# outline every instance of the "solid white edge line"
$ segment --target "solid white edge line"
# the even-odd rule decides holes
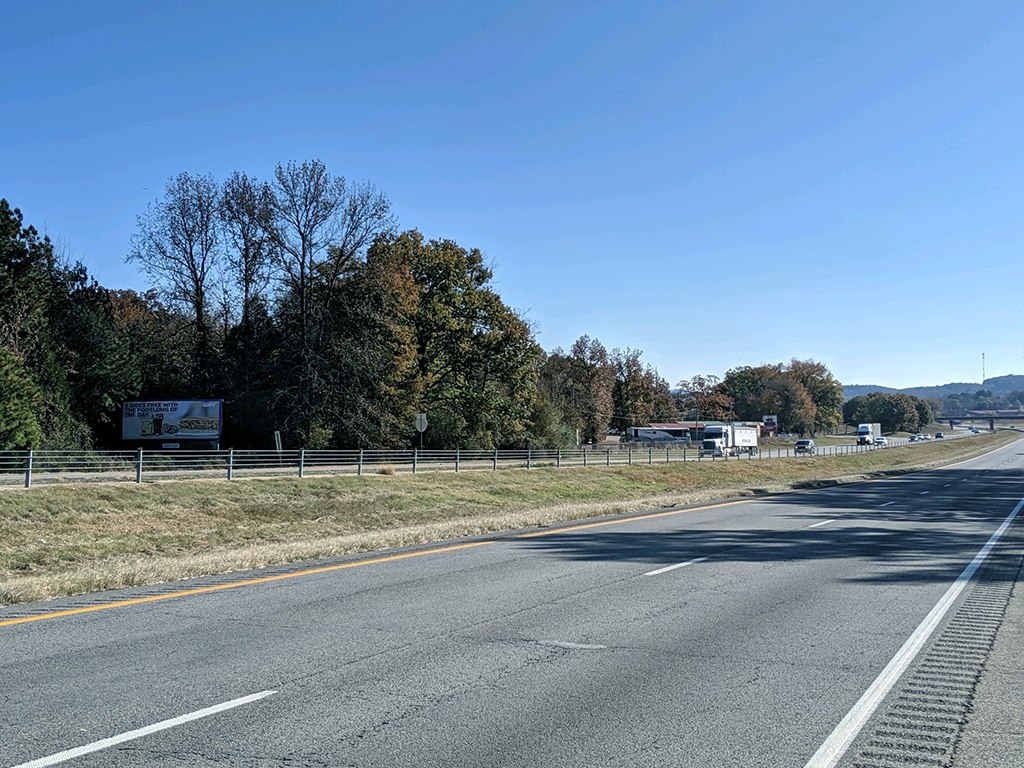
[[[880,505],[880,507],[885,507],[891,505],[895,503],[894,501],[888,501],[890,502],[886,502]]]
[[[834,519],[830,519],[823,521],[808,526],[808,528],[815,528],[823,526],[836,521]]]
[[[693,564],[708,560],[708,557],[700,557],[681,563],[675,564],[645,573],[644,576],[652,576],[657,575]]]
[[[1024,505],[1022,498],[996,531],[951,586],[868,689],[807,763],[804,768],[833,768],[849,747],[867,721],[930,637],[951,606]]]
[[[258,700],[274,694],[278,691],[263,691],[160,722],[115,736],[18,765],[11,768],[41,768],[70,760],[157,732],[168,729]]]

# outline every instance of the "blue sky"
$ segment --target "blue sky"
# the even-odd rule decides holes
[[[811,358],[825,362],[843,383],[906,386],[980,380],[982,352],[988,376],[1024,372],[1023,296],[1024,158],[1024,5],[1012,2],[535,2],[514,4],[383,2],[72,3],[44,1],[5,9],[0,56],[0,195],[61,243],[105,286],[142,289],[147,281],[123,259],[138,216],[177,172],[271,176],[276,162],[317,158],[351,181],[369,180],[391,198],[401,227],[485,251],[503,299],[533,322],[539,342],[549,351],[587,333],[612,348],[638,348],[670,383],[739,366]]]

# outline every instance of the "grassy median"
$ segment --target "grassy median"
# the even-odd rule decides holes
[[[337,555],[479,535],[650,508],[691,504],[729,496],[776,492],[827,482],[848,481],[943,464],[990,450],[1020,438],[1017,432],[998,433],[844,456],[777,460],[741,460],[602,467],[545,468],[441,473],[236,480],[186,480],[137,485],[131,483],[41,487],[0,492],[0,606]]]

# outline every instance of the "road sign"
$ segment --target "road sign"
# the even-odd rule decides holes
[[[427,417],[426,413],[418,413],[416,417],[415,427],[420,433],[424,432],[427,427]]]

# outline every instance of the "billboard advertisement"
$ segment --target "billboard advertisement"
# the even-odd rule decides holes
[[[775,434],[778,429],[778,419],[777,415],[764,415],[762,423],[763,425],[763,431],[769,434]]]
[[[123,403],[122,426],[122,439],[126,441],[169,440],[187,441],[194,440],[219,440],[222,427],[222,400],[165,400],[127,402]]]

